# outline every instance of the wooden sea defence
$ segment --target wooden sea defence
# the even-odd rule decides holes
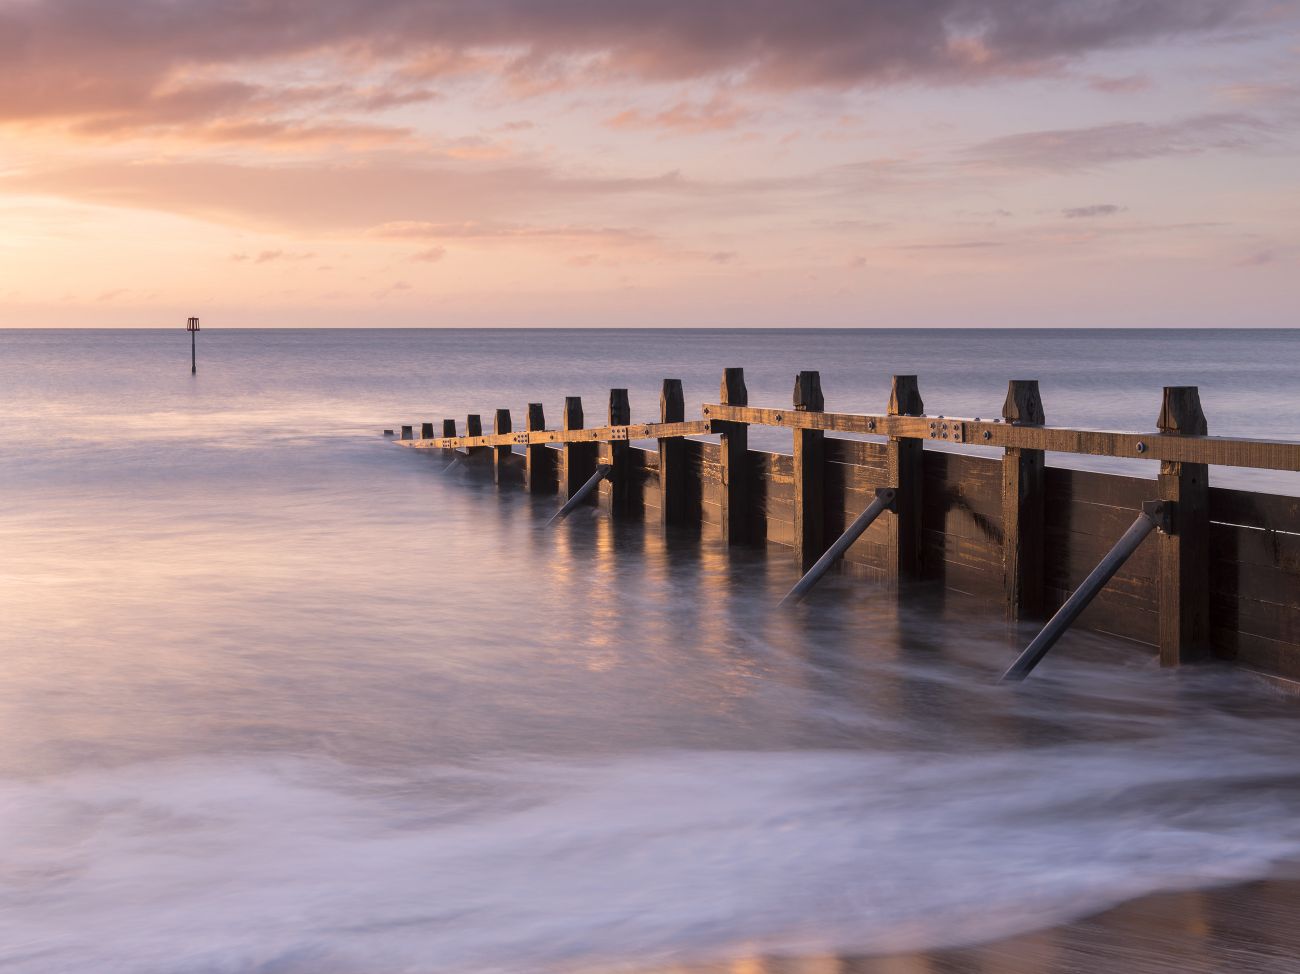
[[[658,423],[632,423],[627,390],[612,389],[603,423],[588,425],[580,398],[566,398],[559,428],[547,429],[542,403],[529,404],[523,429],[514,430],[509,410],[496,409],[490,434],[477,414],[467,416],[462,434],[453,420],[401,426],[400,446],[435,452],[506,487],[571,499],[600,469],[605,471],[588,500],[614,518],[715,534],[727,546],[763,546],[807,571],[880,496],[887,506],[845,550],[838,568],[906,598],[903,587],[934,585],[976,597],[1011,622],[1043,622],[1059,610],[1147,510],[1149,531],[1088,603],[1073,625],[1122,637],[1155,653],[1166,667],[1217,657],[1270,675],[1300,680],[1300,498],[1210,486],[1209,465],[1300,472],[1300,442],[1209,436],[1196,387],[1166,387],[1153,432],[1118,432],[1049,426],[1036,380],[1012,380],[998,418],[957,418],[927,413],[916,376],[894,376],[889,401],[880,413],[828,412],[817,371],[798,373],[790,406],[750,406],[742,369],[729,367],[722,374],[718,401],[701,404],[698,419],[687,420],[681,381],[664,379]],[[1145,460],[1157,465],[1155,479],[1069,469],[1045,462],[1049,453]],[[756,425],[790,430],[792,454],[749,450],[748,431]],[[971,454],[969,446],[998,447],[1001,457]]]

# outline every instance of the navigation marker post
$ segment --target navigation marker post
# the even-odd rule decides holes
[[[196,365],[196,334],[200,329],[199,317],[188,317],[187,330],[191,333],[192,345],[192,374],[196,374],[197,370]]]

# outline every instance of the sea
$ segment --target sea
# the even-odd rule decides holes
[[[629,389],[634,422],[657,421],[661,379],[683,379],[689,419],[717,395],[723,367],[743,366],[752,405],[788,406],[797,370],[820,369],[828,410],[883,412],[892,374],[916,374],[929,413],[998,417],[1009,379],[1038,379],[1049,424],[1153,431],[1164,385],[1198,385],[1211,433],[1300,440],[1300,330],[240,330],[211,327],[198,334],[196,375],[185,330],[0,330],[0,970],[10,974],[333,974],[851,970],[834,959],[942,950],[1053,928],[1150,894],[1218,888],[1268,878],[1300,859],[1300,696],[1225,665],[1161,670],[1145,648],[1089,633],[1070,634],[1026,683],[1010,689],[996,679],[1031,631],[1008,631],[996,612],[918,591],[901,598],[837,576],[799,613],[776,610],[797,569],[780,550],[724,549],[715,537],[612,521],[590,508],[548,527],[556,499],[506,491],[383,437],[382,430],[509,407],[518,425],[534,401],[557,426],[565,395],[582,395],[589,424],[602,420],[611,386]],[[1300,928],[1282,923],[1234,958],[1232,970],[1272,970],[1270,958],[1300,956]],[[1213,469],[1213,484],[1300,495],[1300,474]],[[1164,972],[1158,931],[1143,934],[1121,965],[1089,969]],[[1152,462],[1051,456],[1048,462],[1155,476]],[[789,431],[753,430],[753,448],[789,450]]]

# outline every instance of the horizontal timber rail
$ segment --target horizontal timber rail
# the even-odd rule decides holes
[[[1068,606],[1066,625],[1109,633],[1153,650],[1161,665],[1174,666],[1214,656],[1275,676],[1300,681],[1300,497],[1210,485],[1212,467],[1300,472],[1300,441],[1210,436],[1196,387],[1165,386],[1155,428],[1146,433],[1048,426],[1036,380],[1012,380],[1001,408],[974,418],[927,414],[916,376],[894,375],[887,405],[878,412],[827,412],[819,372],[798,372],[789,409],[751,407],[742,368],[722,371],[718,399],[700,406],[700,419],[688,420],[681,380],[664,379],[656,422],[633,424],[627,389],[611,389],[604,425],[587,428],[580,397],[566,397],[559,428],[548,429],[542,403],[529,403],[523,428],[513,427],[509,408],[465,417],[461,429],[453,419],[400,425],[402,446],[442,454],[443,469],[552,497],[572,510],[589,504],[610,517],[705,534],[727,546],[763,546],[771,555],[791,558],[791,582],[831,556],[837,571],[874,582],[872,597],[904,596],[919,585],[960,594],[1001,612],[1017,652],[1028,634]],[[1103,581],[1094,572],[1145,505],[1159,501],[1177,513],[1168,526],[1141,538]],[[1052,453],[1157,461],[1154,479],[1048,465]],[[750,427],[786,429],[790,448],[781,453],[750,448]],[[882,492],[891,492],[891,506],[856,534],[854,523]]]
[[[615,442],[706,435],[714,432],[713,423],[708,420],[686,422],[618,425],[587,429],[525,431],[476,436],[411,439],[399,441],[400,445],[413,448],[452,449],[477,447],[565,443]]]
[[[888,436],[893,437],[1075,454],[1291,471],[1300,471],[1300,442],[1227,437],[1191,436],[1164,438],[1151,434],[1009,424],[991,420],[927,416],[880,415],[801,411],[705,404],[701,412],[711,419],[757,425]]]

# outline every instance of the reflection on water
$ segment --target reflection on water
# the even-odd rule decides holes
[[[1281,908],[1290,885],[1256,884],[1243,893],[1202,893],[1209,886],[1261,879],[1300,855],[1300,722],[1294,700],[1225,667],[1161,672],[1145,651],[1084,634],[1068,637],[1028,683],[1012,690],[994,682],[1025,636],[965,597],[908,591],[901,600],[838,577],[793,614],[773,611],[796,572],[788,559],[722,549],[710,538],[614,523],[589,510],[548,531],[551,500],[507,492],[374,437],[391,412],[356,430],[323,422],[320,375],[340,362],[308,362],[306,377],[212,377],[224,397],[164,378],[155,357],[84,384],[49,351],[2,359],[20,419],[0,433],[0,586],[0,966],[11,971],[329,972],[609,970],[858,971],[1274,970],[1300,946]],[[341,415],[359,416],[391,394],[379,366],[333,394]],[[47,436],[57,420],[83,431],[69,442]],[[1162,894],[1122,913],[1096,913],[1153,892]]]

